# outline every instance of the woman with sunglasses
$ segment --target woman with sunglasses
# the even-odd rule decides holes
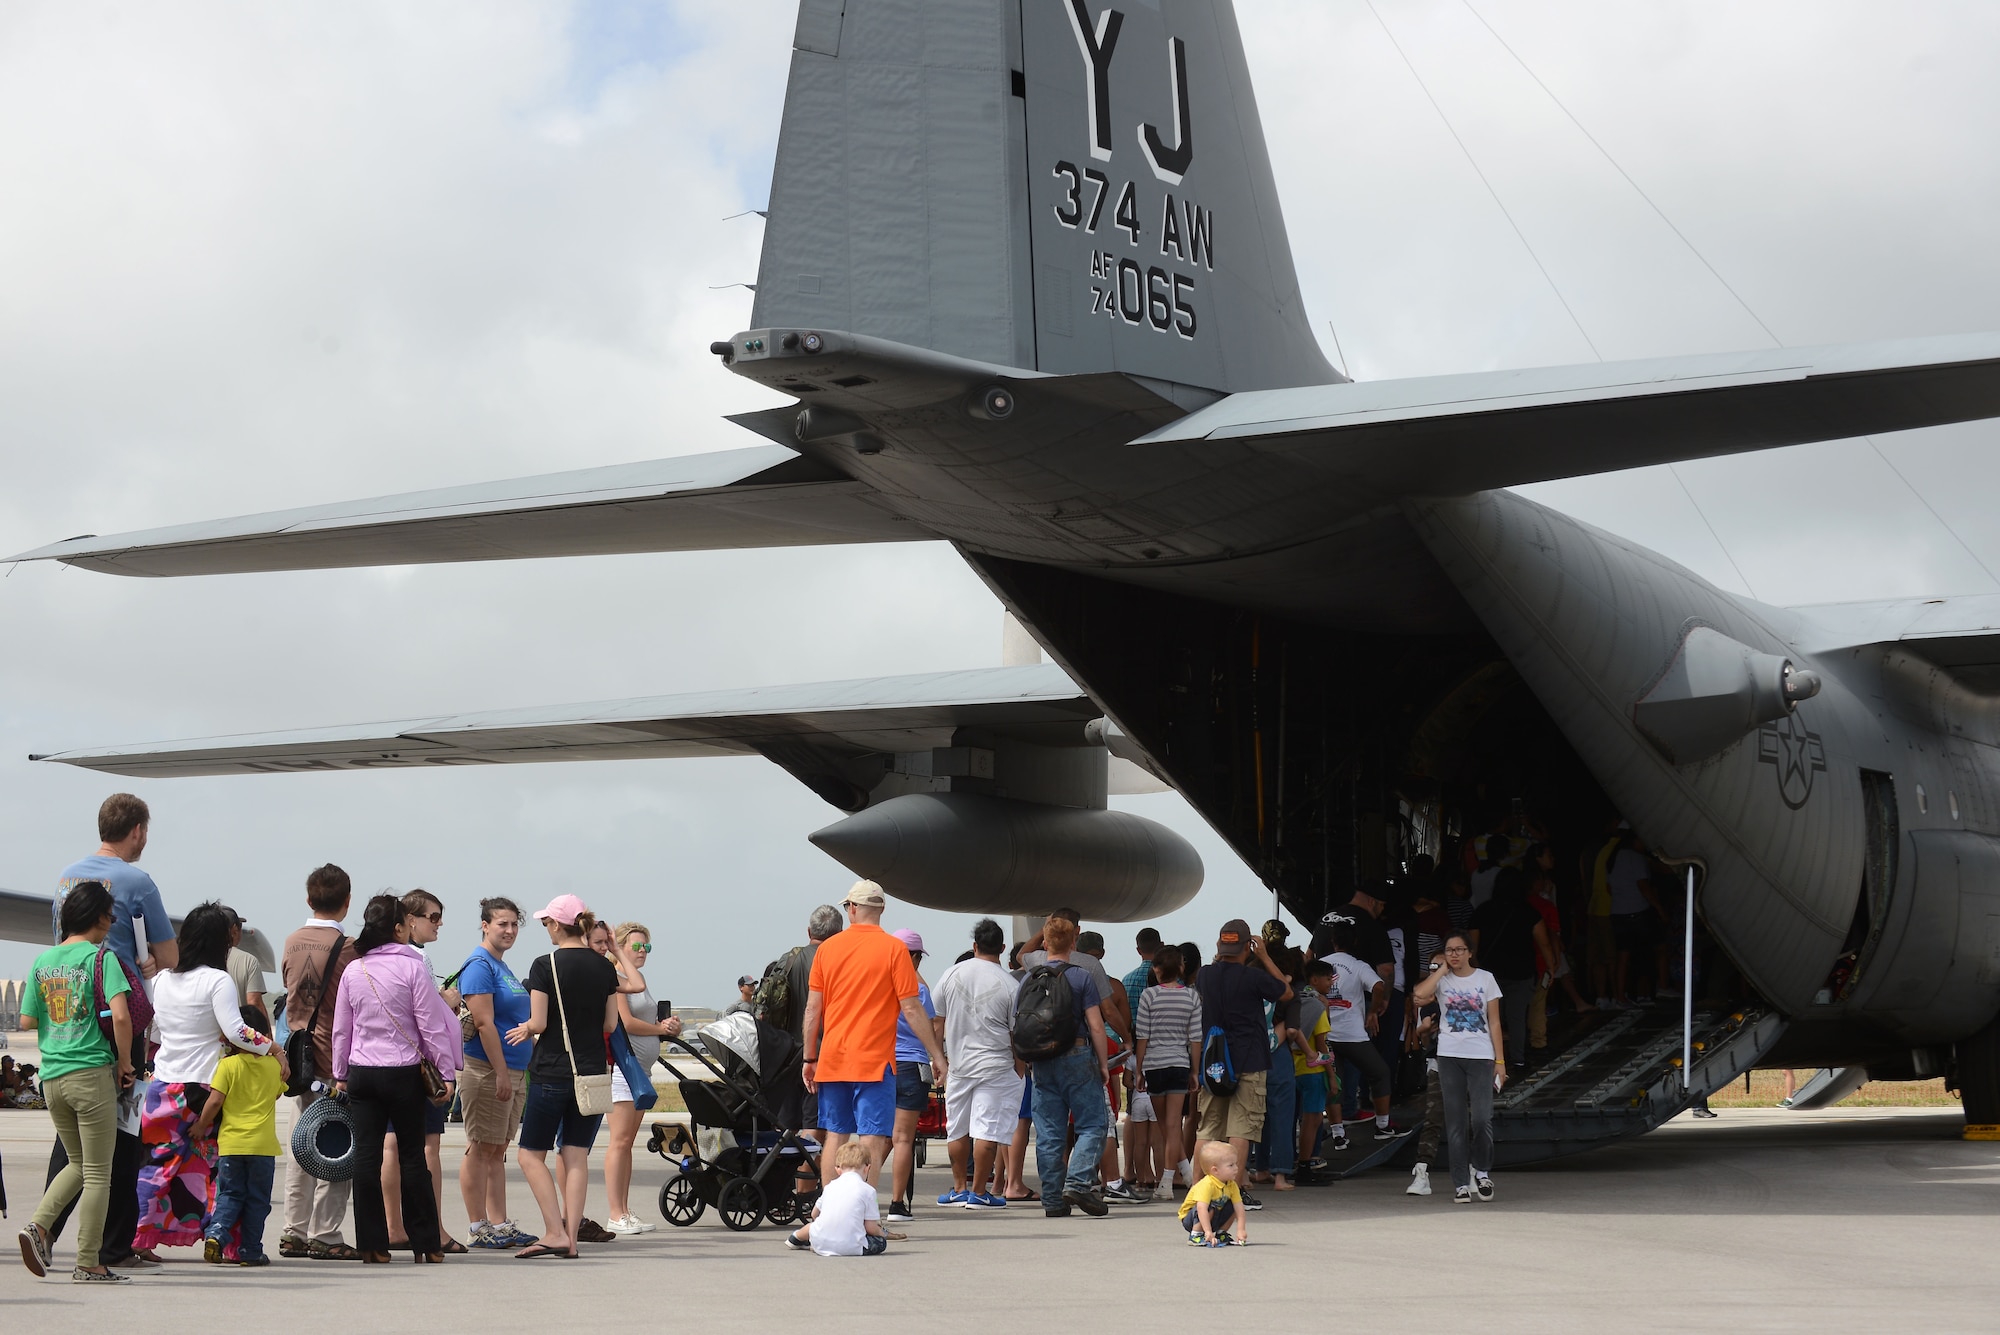
[[[1493,1155],[1492,1113],[1493,1097],[1506,1080],[1505,1065],[1495,1060],[1504,1051],[1501,1014],[1502,987],[1492,974],[1475,966],[1468,936],[1455,931],[1445,938],[1444,960],[1414,989],[1413,1001],[1420,1010],[1436,1001],[1440,1010],[1437,1057],[1439,1082],[1457,1204],[1493,1201],[1495,1193],[1490,1174]]]
[[[444,1179],[441,1169],[441,1139],[447,1123],[449,1105],[424,1104],[425,1129],[424,1156],[429,1171],[444,1254],[465,1254],[468,1248],[443,1230],[442,1200]],[[401,909],[407,944],[422,954],[424,948],[438,939],[444,914],[440,899],[419,887],[402,896]],[[391,1130],[385,1140],[381,1180],[391,1250],[399,1250],[409,1244],[401,1210],[401,1171],[395,1131]],[[456,1012],[458,999],[455,991],[443,999]]]
[[[623,1025],[631,1052],[642,1068],[650,1072],[661,1054],[661,1036],[676,1037],[682,1028],[677,1018],[657,1021],[657,1002],[644,981],[643,969],[653,948],[648,927],[636,922],[625,922],[612,929],[613,963],[620,973],[621,989],[616,998],[619,1022]],[[629,1209],[629,1194],[633,1171],[633,1147],[643,1118],[631,1090],[616,1064],[611,1068],[614,1104],[608,1119],[609,1136],[604,1169],[610,1217],[606,1226],[612,1233],[631,1234],[654,1231],[658,1225],[637,1218]]]

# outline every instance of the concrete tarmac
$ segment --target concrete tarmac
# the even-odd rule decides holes
[[[1839,1109],[1818,1113],[1731,1109],[1711,1123],[1683,1118],[1652,1135],[1596,1153],[1500,1174],[1495,1204],[1455,1207],[1447,1190],[1423,1200],[1404,1196],[1405,1176],[1389,1172],[1266,1198],[1248,1248],[1208,1251],[1186,1247],[1170,1204],[1115,1208],[1108,1218],[1045,1219],[1037,1207],[979,1214],[920,1204],[906,1240],[878,1259],[834,1260],[786,1251],[777,1228],[728,1233],[710,1211],[697,1224],[586,1247],[580,1261],[516,1262],[508,1252],[451,1257],[443,1268],[281,1260],[261,1272],[207,1267],[193,1249],[168,1250],[168,1266],[113,1292],[69,1284],[67,1243],[49,1280],[38,1282],[16,1263],[11,1236],[0,1260],[0,1305],[8,1331],[84,1330],[105,1319],[127,1330],[148,1319],[234,1330],[280,1328],[367,1332],[700,1330],[890,1331],[952,1323],[961,1312],[984,1329],[1025,1329],[1028,1321],[1151,1326],[1220,1317],[1215,1329],[1392,1328],[1410,1323],[1486,1332],[1709,1328],[1731,1331],[1995,1331],[2000,1321],[2000,1145],[1962,1142],[1956,1111]],[[51,1136],[45,1113],[0,1112],[11,1230],[26,1222],[38,1199]],[[633,1192],[637,1212],[652,1220],[666,1165],[642,1149]],[[463,1233],[455,1172],[459,1131],[445,1142],[447,1223]],[[950,1185],[937,1166],[919,1172],[921,1203]],[[532,1231],[533,1204],[514,1170],[510,1201]],[[589,1216],[605,1216],[601,1179],[594,1160]]]

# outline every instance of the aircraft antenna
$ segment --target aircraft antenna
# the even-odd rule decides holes
[[[1580,133],[1706,270],[1777,347],[1785,345],[1748,303],[1597,139],[1587,129],[1565,104],[1469,0],[1460,0],[1465,7]]]
[[[1626,183],[1713,278],[1770,340],[1776,348],[1786,346],[1747,301],[1728,281],[1594,135],[1589,130],[1470,0],[1460,0],[1465,8],[1536,85],[1572,125]],[[1898,480],[1972,560],[1996,585],[2000,585],[2000,578],[1953,526],[1890,459],[1873,436],[1865,436],[1869,447]],[[1702,519],[1742,579],[1743,572],[1720,538],[1674,466],[1668,466]],[[1744,577],[1745,587],[1749,588],[1749,581]],[[1405,65],[1411,64],[1405,55]]]
[[[1340,361],[1340,367],[1342,374],[1352,380],[1351,374],[1348,369],[1335,325],[1332,320],[1328,320],[1329,331],[1335,345],[1337,355]]]
[[[1366,0],[1368,7],[1399,56],[1509,225],[1596,360],[1602,362],[1604,358],[1543,262],[1502,200],[1500,195],[1435,97],[1376,6],[1375,0]]]

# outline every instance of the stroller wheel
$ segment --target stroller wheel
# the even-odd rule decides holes
[[[662,1187],[659,1196],[659,1210],[664,1220],[678,1227],[686,1227],[695,1223],[705,1211],[706,1205],[692,1180],[685,1176],[677,1174],[668,1179]]]
[[[928,1155],[928,1139],[920,1136],[916,1140],[914,1146],[914,1158],[915,1166],[919,1168],[927,1167]]]
[[[744,1177],[734,1177],[724,1184],[718,1199],[718,1210],[725,1226],[733,1231],[748,1231],[756,1228],[762,1220],[767,1205],[761,1186],[754,1180]]]
[[[800,1216],[798,1202],[795,1194],[789,1191],[780,1190],[770,1197],[765,1216],[768,1221],[775,1226],[782,1226],[797,1222]]]

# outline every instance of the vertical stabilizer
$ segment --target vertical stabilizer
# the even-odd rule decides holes
[[[1225,0],[801,0],[753,324],[845,329],[972,358],[1063,374],[1114,370],[1228,391],[1337,381],[1306,321],[1233,9]]]

